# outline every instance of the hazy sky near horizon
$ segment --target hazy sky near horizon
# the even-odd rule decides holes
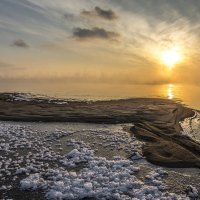
[[[200,12],[200,0],[100,0],[102,1],[93,0],[0,0],[0,67],[1,71],[0,76],[2,81],[13,79],[22,80],[26,79],[35,80],[56,80],[76,82],[102,82],[133,83],[144,83],[151,84],[175,82],[200,83]],[[172,48],[177,48],[180,52],[183,58],[169,73],[166,67],[161,61],[160,55],[161,51]]]

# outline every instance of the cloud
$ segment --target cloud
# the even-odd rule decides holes
[[[102,28],[95,27],[91,29],[80,28],[76,28],[73,33],[73,35],[75,38],[82,39],[87,39],[92,38],[90,39],[96,38],[110,40],[115,40],[118,36],[119,38],[119,34],[115,32],[109,31],[106,30]]]
[[[16,39],[18,40],[14,40],[12,44],[12,46],[15,46],[21,48],[28,48],[29,46],[25,41],[21,39]]]
[[[16,70],[23,70],[24,68],[23,67],[19,67],[13,64],[7,62],[1,61],[0,62],[0,69],[2,69],[2,71],[13,70],[11,71]]]
[[[7,68],[16,67],[12,64],[11,64],[0,61],[0,68]]]
[[[70,20],[74,19],[74,15],[70,13],[65,13],[63,16],[65,19]]]
[[[102,18],[106,20],[112,20],[117,19],[117,14],[116,16],[115,12],[110,9],[111,10],[104,10],[97,6],[93,9],[95,10],[89,11],[85,11],[87,10],[82,11],[82,14],[88,16],[96,16]]]

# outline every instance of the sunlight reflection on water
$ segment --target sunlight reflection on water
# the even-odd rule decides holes
[[[168,87],[168,99],[173,99],[174,98],[173,89],[173,84],[169,84]]]
[[[94,100],[111,99],[133,98],[136,97],[158,97],[176,100],[181,100],[185,104],[191,107],[196,109],[200,109],[200,85],[184,85],[178,84],[148,85],[119,84],[89,83],[65,83],[61,82],[57,83],[58,82],[38,83],[35,82],[30,84],[18,83],[6,82],[8,83],[2,83],[0,88],[0,92],[20,92],[38,94],[56,97],[62,98],[75,99],[90,99]]]

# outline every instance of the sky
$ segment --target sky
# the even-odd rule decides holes
[[[17,80],[21,81],[26,80],[37,81],[46,80],[51,81],[53,80],[69,82],[139,84],[189,83],[200,84],[200,72],[199,68],[200,58],[200,0],[100,0],[102,1],[93,0],[0,0],[0,81]],[[170,49],[176,49],[181,55],[181,60],[170,70],[162,61],[161,56],[162,52]]]

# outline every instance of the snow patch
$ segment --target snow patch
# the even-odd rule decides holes
[[[174,200],[172,199],[187,200],[186,196],[183,197],[163,191],[164,190],[162,179],[166,172],[160,169],[152,172],[145,178],[151,181],[143,182],[135,176],[140,169],[134,166],[134,161],[129,160],[118,157],[116,157],[111,160],[107,160],[106,158],[94,156],[93,152],[89,149],[88,145],[82,142],[77,141],[73,141],[73,145],[77,147],[63,157],[63,166],[73,166],[82,161],[87,162],[87,166],[82,169],[79,173],[71,172],[64,168],[52,169],[44,173],[38,173],[30,176],[21,181],[21,189],[42,189],[46,188],[46,197],[49,199],[65,199],[76,200],[85,198],[106,199],[137,199]]]

